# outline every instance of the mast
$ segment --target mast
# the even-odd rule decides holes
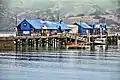
[[[102,38],[102,24],[100,24],[100,38]]]
[[[15,27],[16,37],[17,35],[17,13],[15,16],[16,21],[15,19]]]
[[[57,19],[59,22],[60,18],[60,11],[58,9],[58,15]]]
[[[94,42],[94,29],[95,27],[93,23],[93,17],[92,19],[92,26],[93,30],[92,35],[92,42]]]

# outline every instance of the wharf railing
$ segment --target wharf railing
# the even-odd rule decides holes
[[[12,33],[0,33],[0,37],[16,37],[16,34]]]

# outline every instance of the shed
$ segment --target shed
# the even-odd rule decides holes
[[[78,26],[78,32],[82,34],[83,35],[90,34],[88,33],[92,34],[92,32],[93,28],[85,23],[86,22],[82,22],[80,23],[81,22],[77,22],[73,24]]]
[[[58,22],[44,21],[39,19],[37,20],[29,20],[25,19],[21,21],[17,26],[18,35],[21,36],[31,36],[31,34],[33,34],[37,35],[45,33],[45,34],[53,31],[54,32],[60,31],[61,32],[66,31],[70,31],[71,29],[71,28],[67,26],[64,22]]]
[[[77,34],[78,32],[78,26],[76,25],[66,25],[69,26],[71,29],[73,34]]]
[[[45,21],[45,24],[47,28],[47,30],[58,30],[59,26],[57,23],[48,21]]]
[[[25,19],[23,20],[17,25],[18,35],[21,36],[28,36],[29,35],[30,36],[32,32],[36,32],[34,31],[39,30],[42,28],[42,23],[41,25],[40,20],[29,20]]]
[[[94,32],[94,34],[100,34],[100,32],[105,33],[107,32],[107,24],[105,23],[93,22],[86,22],[87,24],[93,28]]]

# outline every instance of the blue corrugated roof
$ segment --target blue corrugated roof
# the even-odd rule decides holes
[[[84,22],[80,22],[82,23],[78,22],[74,23],[86,29],[91,29],[93,28]]]
[[[47,29],[51,29],[58,30],[59,28],[63,31],[66,30],[70,30],[72,29],[63,22],[59,23],[61,22],[52,22],[48,21],[36,20],[29,20],[25,19],[18,24],[19,25],[25,20],[30,24],[36,29],[42,29],[42,27],[46,24]]]
[[[36,29],[41,29],[42,28],[42,24],[39,22],[42,20],[26,20]]]
[[[99,24],[103,27],[107,25],[106,23],[94,22],[87,22],[85,23],[92,27],[94,26],[92,25],[97,26],[95,25]]]
[[[51,29],[58,30],[59,26],[59,24],[58,26],[55,22],[45,21],[47,28],[47,29]]]
[[[22,22],[26,20],[26,21],[30,24],[36,29],[41,29],[42,28],[42,24],[40,22],[43,20],[29,20],[25,19],[23,20],[16,25],[19,26]]]

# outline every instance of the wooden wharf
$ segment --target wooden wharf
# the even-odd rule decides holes
[[[102,35],[102,39],[103,38],[106,38],[107,40],[107,44],[110,45],[117,45],[119,40],[120,40],[120,34],[110,34],[106,35]],[[100,38],[101,36],[99,35],[81,35],[81,37],[86,38],[88,41],[89,37],[91,42],[89,43],[92,43],[96,38]]]
[[[89,35],[91,36],[83,35],[79,36],[71,34],[68,34],[64,35],[60,35],[44,36],[18,36],[12,37],[14,36],[6,37],[0,37],[0,45],[3,46],[3,44],[6,46],[5,44],[9,44],[9,48],[11,44],[12,45],[16,46],[16,49],[22,49],[23,46],[29,46],[38,48],[38,47],[53,48],[63,48],[61,47],[68,48],[88,48],[90,44],[87,43],[90,43],[91,43],[93,38],[96,39],[94,38],[99,38],[100,35]],[[107,38],[107,43],[111,45],[117,45],[118,41],[119,39],[120,41],[120,35],[111,35],[109,34],[108,36],[104,36],[104,35],[102,36]],[[75,44],[68,45],[69,42],[71,42]],[[90,42],[89,41],[88,39],[90,38]]]
[[[69,42],[71,41],[75,43],[76,41],[76,43],[81,41],[84,42],[84,41],[85,40],[80,37],[73,35],[68,35],[64,36],[60,35],[54,35],[52,36],[18,36],[14,38],[14,43],[15,41],[16,46],[19,45],[28,45],[34,47],[51,47],[55,48],[62,47],[66,47],[68,41]]]
[[[83,42],[85,43],[80,43],[76,44],[72,43],[73,44],[68,44],[67,47],[69,49],[85,49],[90,48],[90,43],[87,43]]]

